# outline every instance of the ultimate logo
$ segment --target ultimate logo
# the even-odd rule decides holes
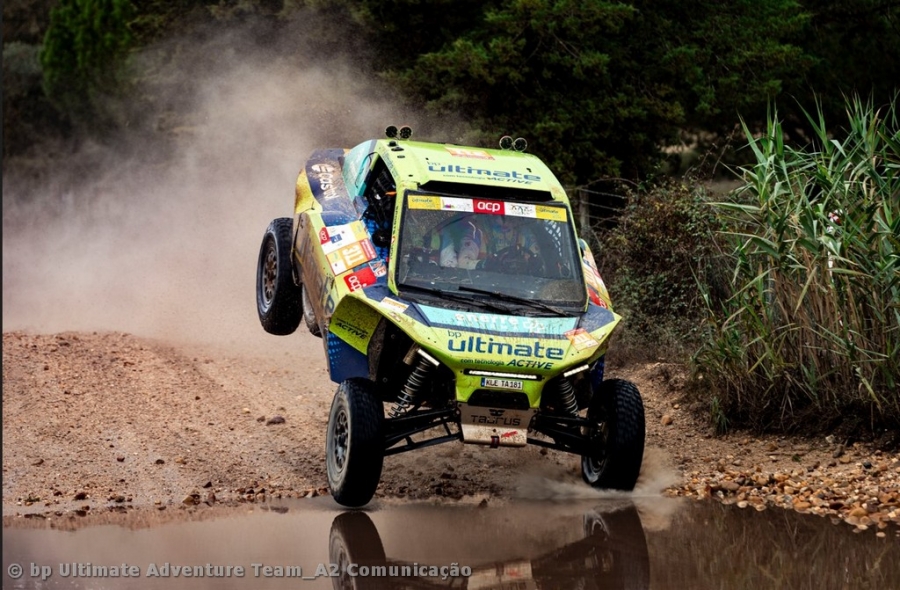
[[[518,343],[514,344],[507,341],[496,341],[489,336],[486,340],[481,336],[470,336],[466,338],[450,338],[447,343],[448,350],[455,352],[462,352],[534,358],[540,359],[545,358],[555,360],[561,360],[565,353],[563,348],[542,346],[541,341],[535,340],[533,344]]]
[[[495,170],[480,168],[475,168],[471,166],[463,166],[456,164],[445,165],[436,163],[428,163],[428,170],[432,172],[437,172],[449,174],[459,174],[471,176],[485,176],[495,178],[507,179],[522,183],[541,182],[541,176],[532,174],[521,174],[515,170],[511,172],[500,170]]]

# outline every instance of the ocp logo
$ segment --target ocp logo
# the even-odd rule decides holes
[[[475,199],[474,202],[474,210],[479,213],[496,214],[503,214],[504,206],[502,202],[485,200]]]
[[[328,164],[316,164],[311,166],[311,168],[314,172],[321,173],[330,173],[334,171],[334,167]]]

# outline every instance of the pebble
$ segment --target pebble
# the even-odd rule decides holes
[[[807,449],[796,447],[781,458],[771,453],[776,444],[770,443],[757,449],[778,465],[771,466],[756,464],[743,467],[711,461],[697,461],[693,465],[703,468],[685,474],[685,483],[668,491],[669,495],[704,498],[713,497],[724,503],[761,510],[774,507],[793,510],[803,513],[831,517],[837,524],[844,523],[853,527],[854,532],[863,532],[872,529],[884,537],[891,531],[900,531],[900,456],[885,455],[874,451],[868,453],[862,445],[852,447],[852,453],[845,452],[840,455],[840,466],[825,468],[815,457],[815,453],[823,451],[832,453],[823,449],[811,449],[812,459],[799,465],[786,462]]]

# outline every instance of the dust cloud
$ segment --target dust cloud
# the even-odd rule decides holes
[[[122,108],[137,127],[100,145],[85,142],[72,153],[43,162],[40,186],[29,184],[13,162],[4,163],[3,226],[3,330],[58,331],[125,331],[145,336],[187,341],[233,342],[263,337],[256,314],[254,285],[259,243],[271,218],[292,216],[294,187],[299,168],[314,148],[351,146],[380,135],[388,124],[417,124],[419,117],[399,106],[375,80],[346,62],[312,53],[307,40],[301,51],[291,41],[308,32],[285,30],[263,44],[249,34],[231,31],[205,36],[203,41],[174,40],[146,50],[133,61],[143,72],[141,95]]]

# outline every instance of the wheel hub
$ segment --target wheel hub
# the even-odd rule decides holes
[[[267,251],[263,272],[263,293],[266,304],[270,304],[274,298],[277,269],[277,254],[275,248],[270,245]]]
[[[336,416],[333,431],[334,446],[333,453],[334,463],[338,470],[343,470],[347,454],[348,438],[348,422],[346,412],[342,411]]]

